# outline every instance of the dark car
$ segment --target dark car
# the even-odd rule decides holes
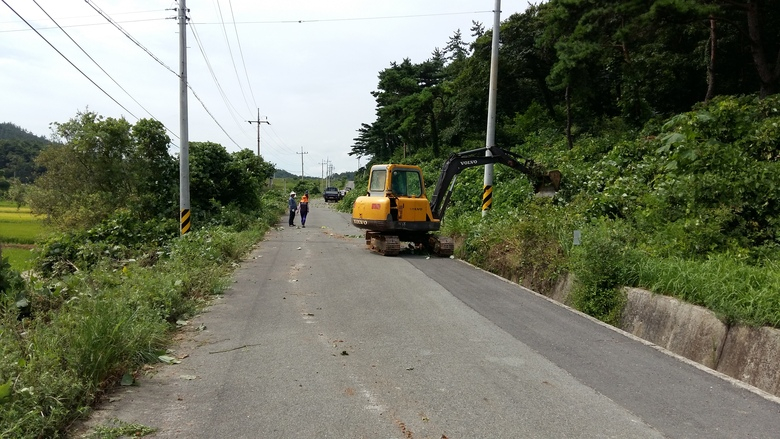
[[[333,201],[334,202],[338,202],[341,198],[339,191],[336,187],[327,187],[323,193],[324,199],[327,202]]]

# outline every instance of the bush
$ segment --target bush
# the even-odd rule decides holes
[[[39,245],[36,263],[38,272],[45,276],[55,276],[81,270],[89,270],[101,261],[111,261],[116,267],[124,260],[140,257],[144,253],[153,252],[162,247],[178,235],[178,222],[172,219],[166,220],[152,220],[143,222],[124,211],[118,211],[114,216],[87,230],[62,233],[51,237]]]

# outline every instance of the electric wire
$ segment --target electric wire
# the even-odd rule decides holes
[[[123,12],[114,12],[113,15],[134,15],[152,13],[160,11],[156,9],[154,10],[135,11]],[[83,19],[90,18],[94,17],[91,15],[81,15],[79,16],[75,16],[60,18],[60,22],[67,20]],[[5,22],[0,21],[0,25],[5,24],[14,24],[17,23],[13,21]],[[157,18],[156,18],[154,19],[149,19],[137,20],[141,21],[162,20]],[[89,24],[92,25],[102,25],[102,23]],[[69,26],[63,26],[66,27],[71,27],[79,25],[73,25]],[[39,30],[43,28],[38,27]],[[35,20],[29,20],[34,22]]]
[[[221,23],[222,32],[227,46],[230,57],[231,63],[233,67],[238,84],[241,91],[241,95],[249,113],[251,114],[252,111],[249,106],[248,102],[246,98],[246,94],[237,69],[233,52],[228,36],[227,30],[221,8],[218,0],[214,1],[216,2],[218,12]]]
[[[161,65],[175,75],[178,76],[180,75],[176,72],[157,57],[137,40],[120,26],[119,24],[89,0],[84,0],[88,5],[117,29],[121,32],[135,44],[150,56]]]
[[[179,78],[182,77],[152,53],[126,31],[114,20],[89,0],[85,0],[85,2],[116,28],[121,32],[140,48],[149,55],[162,66]],[[197,94],[188,81],[187,87],[193,94],[193,95],[216,124],[222,131],[236,146],[240,148],[238,144],[227,132],[217,120],[202,100]]]
[[[245,59],[242,48],[241,42],[235,20],[235,16],[233,12],[232,4],[231,0],[228,1],[234,30],[239,51],[243,67],[247,82],[248,87],[255,107],[259,108],[254,94],[246,65]]]
[[[315,19],[307,20],[303,19],[299,20],[282,20],[260,21],[250,21],[238,22],[235,24],[279,24],[302,23],[331,22],[362,21],[402,19],[447,16],[472,14],[493,13],[493,10],[480,10],[482,11],[461,12],[422,14],[390,16],[366,17],[339,18],[327,19]],[[221,23],[200,23],[203,24],[217,25]]]
[[[119,102],[86,74],[80,69],[48,40],[23,17],[4,0],[1,0],[9,9],[23,21],[51,47],[72,66],[96,87],[120,107],[126,111],[132,116],[137,119],[139,118]]]
[[[156,121],[160,122],[167,131],[177,138],[179,137],[160,121],[147,109],[139,102],[123,87],[95,60],[87,53],[85,49],[74,40],[59,24],[55,19],[51,17],[47,11],[35,0],[33,2],[65,35],[110,79],[129,97]]]
[[[64,25],[61,27],[66,28],[88,27],[97,26],[102,26],[107,23],[85,23],[83,24],[78,24]],[[148,19],[126,20],[121,21],[121,23],[134,23],[154,21],[162,21],[167,19],[161,18],[156,18],[152,19]],[[30,29],[22,28],[18,29],[0,30],[0,33],[2,33],[28,31]],[[36,29],[43,30],[52,30],[58,28],[51,26],[47,27],[43,26]]]
[[[247,132],[236,116],[238,110],[233,105],[221,85],[213,69],[210,61],[206,53],[203,45],[194,23],[191,22],[190,25],[194,38],[205,61],[208,70],[224,103],[233,120],[239,128],[240,131],[246,134]]]

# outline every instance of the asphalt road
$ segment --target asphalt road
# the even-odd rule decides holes
[[[118,389],[87,423],[92,426],[113,418],[158,428],[155,438],[617,438],[775,438],[780,436],[780,404],[745,387],[698,368],[524,289],[456,260],[407,254],[387,258],[366,251],[361,232],[350,225],[348,217],[315,200],[305,229],[281,227],[269,233],[236,272],[233,287],[204,314],[191,320],[173,348],[181,363],[154,368],[136,387]]]

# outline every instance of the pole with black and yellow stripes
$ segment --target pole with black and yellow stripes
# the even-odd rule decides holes
[[[186,0],[179,0],[178,16],[179,26],[180,45],[179,49],[180,53],[180,164],[180,229],[181,235],[188,233],[191,225],[190,218],[189,162],[188,125],[187,78],[186,35],[186,27],[187,15]]]
[[[498,69],[499,34],[500,26],[500,0],[496,0],[495,3],[491,58],[490,78],[487,127],[486,140],[486,147],[490,147],[495,146],[496,108]],[[484,172],[484,181],[482,199],[482,217],[486,216],[488,211],[492,207],[493,183],[493,164],[486,164]],[[493,156],[488,149],[485,156]]]

